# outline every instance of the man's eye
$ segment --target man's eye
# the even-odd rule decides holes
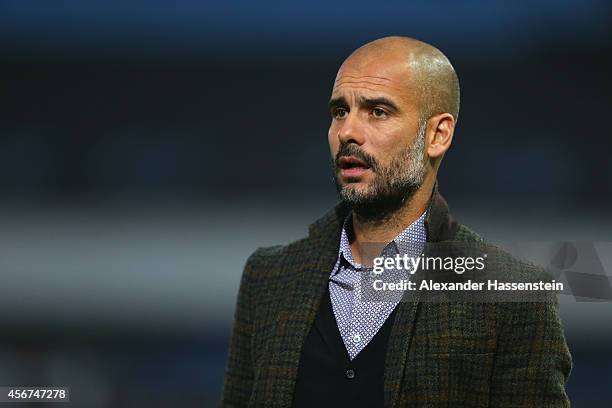
[[[381,118],[385,117],[386,113],[383,109],[379,108],[374,108],[372,111],[373,116],[377,118]]]
[[[333,113],[334,118],[339,119],[340,119],[344,118],[347,114],[348,113],[346,109],[344,108],[336,108]]]

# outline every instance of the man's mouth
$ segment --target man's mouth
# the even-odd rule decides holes
[[[337,165],[340,170],[340,175],[345,178],[355,178],[363,176],[366,171],[370,170],[370,166],[363,161],[353,156],[343,156],[338,159]]]

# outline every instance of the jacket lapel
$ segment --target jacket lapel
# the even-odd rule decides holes
[[[341,228],[348,211],[343,205],[339,205],[311,226],[309,238],[296,245],[293,256],[281,273],[297,277],[291,281],[276,321],[276,327],[267,369],[269,373],[265,382],[265,395],[274,395],[274,399],[268,402],[269,407],[290,407],[303,343],[313,324],[327,286],[329,276],[337,258]]]
[[[409,349],[414,331],[419,304],[419,292],[416,292],[410,301],[401,301],[398,306],[386,353],[384,381],[384,407],[389,408],[396,406],[402,384],[406,381],[404,377],[405,367]],[[450,215],[447,203],[438,191],[438,186],[436,182],[433,190],[425,223],[427,234],[427,242],[437,242],[452,239],[458,229],[458,225]],[[414,276],[418,277],[422,275],[418,270]]]

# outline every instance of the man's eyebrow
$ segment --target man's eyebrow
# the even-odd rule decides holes
[[[369,108],[376,106],[382,106],[386,107],[393,112],[397,112],[400,110],[396,103],[389,99],[385,97],[374,97],[370,98],[366,97],[361,97],[357,100],[361,106]],[[333,98],[329,101],[329,105],[330,109],[342,106],[347,106],[348,103],[345,97],[342,96]]]
[[[385,97],[373,97],[375,98],[359,97],[359,104],[366,107],[380,106],[384,106],[391,110],[395,112],[399,111],[399,107],[391,100]]]
[[[345,97],[335,97],[337,98],[333,98],[329,101],[329,105],[330,109],[332,109],[341,106],[347,106],[348,104]]]

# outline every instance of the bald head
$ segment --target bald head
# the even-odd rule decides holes
[[[344,62],[341,69],[348,66],[356,69],[377,62],[385,61],[385,64],[394,65],[399,69],[406,69],[408,73],[406,84],[419,100],[420,114],[421,119],[427,119],[434,115],[442,113],[450,113],[456,121],[458,117],[460,101],[460,91],[458,77],[448,58],[438,49],[426,43],[407,37],[392,36],[379,39],[366,44],[353,52]]]

